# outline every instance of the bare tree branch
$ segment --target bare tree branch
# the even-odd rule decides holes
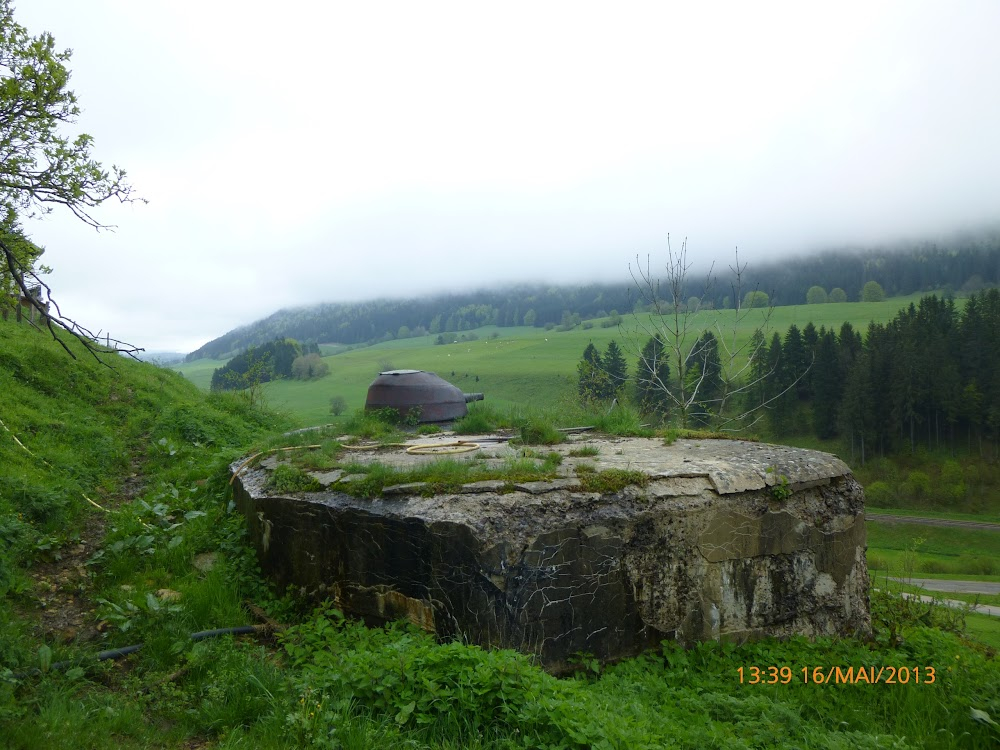
[[[57,329],[73,336],[97,361],[106,366],[112,367],[101,355],[113,354],[125,354],[134,358],[145,349],[110,337],[94,333],[74,320],[63,315],[58,305],[52,297],[50,287],[30,268],[26,268],[18,259],[6,243],[0,240],[0,249],[3,253],[8,272],[18,288],[20,295],[39,315],[41,320],[52,336],[72,358],[77,359],[75,354],[58,334]],[[44,304],[41,299],[32,293],[25,281],[26,276],[44,290],[49,304]],[[103,338],[104,345],[98,343]],[[50,311],[55,308],[55,315]]]
[[[689,296],[688,275],[692,265],[687,258],[687,240],[682,243],[679,252],[673,249],[668,235],[665,275],[662,281],[653,274],[648,255],[644,266],[638,260],[629,267],[635,290],[648,313],[633,312],[630,331],[623,331],[624,346],[633,356],[640,353],[646,338],[660,337],[671,364],[670,383],[663,383],[659,377],[649,378],[648,383],[662,391],[683,427],[693,418],[711,424],[718,430],[737,431],[752,427],[775,400],[792,390],[805,374],[801,374],[780,393],[733,411],[737,398],[752,391],[775,374],[775,367],[759,368],[767,354],[766,333],[769,329],[774,306],[769,297],[767,308],[762,310],[751,303],[745,304],[744,278],[747,264],[740,261],[737,248],[734,264],[730,265],[734,312],[709,314],[705,300],[710,297],[715,280],[713,263],[698,294]],[[756,299],[759,289],[755,288],[751,299]],[[759,322],[752,318],[759,314]],[[752,328],[748,336],[745,328]]]

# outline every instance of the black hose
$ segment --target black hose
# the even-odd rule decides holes
[[[234,635],[247,634],[257,632],[260,628],[257,626],[240,626],[236,627],[217,629],[197,632],[190,635],[192,640],[198,640],[225,635]]]
[[[226,635],[239,635],[253,633],[265,628],[261,626],[237,626],[196,632],[191,634],[190,638],[195,641]],[[95,660],[99,661],[122,658],[140,650],[145,645],[141,643],[124,647],[102,651],[96,655]],[[86,657],[80,657],[76,659],[58,662],[49,665],[49,670],[61,670],[83,665],[91,660]],[[41,669],[34,668],[23,672],[13,673],[12,678],[17,679],[23,679],[29,676],[34,676],[41,673]]]

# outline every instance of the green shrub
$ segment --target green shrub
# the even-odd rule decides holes
[[[881,507],[888,508],[895,507],[897,500],[897,493],[891,488],[887,482],[881,481],[876,481],[868,485],[865,489],[866,502],[875,507]]]
[[[0,476],[0,497],[7,499],[16,511],[32,522],[46,526],[61,525],[69,519],[72,495],[80,493],[78,488],[75,492],[62,481],[51,481],[47,484],[29,480],[20,476]]]
[[[965,473],[962,467],[957,461],[947,460],[942,464],[936,490],[936,494],[953,506],[965,500],[967,493],[967,488],[965,480]]]
[[[867,556],[867,566],[870,574],[873,574],[877,571],[887,571],[889,567],[888,561],[883,557],[869,553]]]
[[[1000,564],[995,558],[982,556],[972,557],[963,555],[959,557],[959,563],[962,568],[963,572],[970,573],[976,575],[996,575],[1000,570]]]
[[[532,665],[527,657],[511,650],[486,650],[456,642],[438,644],[431,635],[397,624],[372,630],[359,623],[343,622],[339,612],[331,611],[286,632],[282,638],[287,654],[302,674],[294,683],[302,702],[326,711],[321,722],[295,722],[308,736],[301,738],[311,742],[313,730],[336,732],[349,705],[370,712],[373,717],[385,717],[403,729],[454,724],[457,716],[465,732],[474,737],[480,734],[521,734],[526,747],[585,747],[598,737],[582,730],[588,721],[582,705],[574,699],[579,690],[579,683],[558,681]],[[567,723],[576,730],[577,741],[567,744]]]
[[[330,413],[335,416],[340,416],[345,412],[347,407],[346,400],[343,396],[336,396],[330,398]]]
[[[929,496],[931,488],[931,481],[930,477],[926,472],[916,470],[909,472],[904,485],[904,493],[916,500],[920,500]]]

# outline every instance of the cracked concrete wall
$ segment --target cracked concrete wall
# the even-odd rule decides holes
[[[374,623],[403,618],[444,637],[457,637],[487,646],[510,647],[538,656],[547,667],[558,671],[574,653],[588,652],[605,661],[634,655],[668,637],[687,643],[709,639],[743,639],[763,636],[865,634],[870,631],[862,489],[839,460],[826,454],[736,441],[682,441],[666,447],[660,441],[614,440],[594,461],[599,468],[629,466],[649,474],[650,484],[607,495],[583,492],[567,466],[561,479],[503,488],[502,482],[479,482],[452,494],[421,498],[414,487],[388,488],[378,500],[360,500],[332,487],[323,492],[271,498],[264,490],[267,468],[242,473],[234,484],[239,509],[244,513],[264,571],[282,588],[292,586],[317,599],[331,598],[346,611]],[[791,494],[779,502],[772,487],[783,483]]]

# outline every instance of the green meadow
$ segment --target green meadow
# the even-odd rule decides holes
[[[364,404],[368,386],[380,371],[388,369],[418,369],[434,372],[467,392],[483,392],[488,402],[502,408],[514,406],[567,412],[576,395],[577,365],[588,342],[603,350],[612,339],[617,340],[633,367],[638,353],[657,323],[649,314],[623,316],[621,327],[602,328],[600,320],[589,321],[569,331],[528,327],[484,327],[477,330],[444,334],[448,344],[435,345],[436,335],[389,341],[324,356],[331,373],[322,379],[307,382],[287,380],[266,384],[265,393],[270,406],[286,412],[305,427],[334,421],[328,404],[334,395],[345,398],[348,413]],[[920,294],[872,303],[851,303],[773,307],[766,331],[768,338],[776,332],[783,336],[791,324],[802,326],[808,323],[838,330],[845,321],[864,333],[870,321],[887,322],[903,307],[919,301]],[[765,322],[763,309],[745,310],[738,326],[733,326],[734,310],[702,311],[691,316],[691,328],[699,331],[711,326],[730,349],[740,349]],[[204,359],[172,366],[200,388],[208,390],[213,371],[226,361]],[[460,340],[475,333],[476,340]]]
[[[432,368],[467,390],[483,390],[491,401],[523,407],[552,404],[552,418],[573,419],[574,365],[590,337],[599,345],[622,334],[613,328],[561,332],[526,329],[482,329],[477,340],[436,346],[429,338],[396,341],[330,356],[331,375],[315,383],[279,382],[267,386],[272,402],[284,401],[284,416],[240,393],[203,393],[216,362],[191,363],[184,377],[151,365],[121,359],[112,370],[83,355],[74,361],[40,331],[0,322],[0,636],[0,734],[5,748],[341,748],[490,749],[689,748],[991,748],[1000,740],[999,619],[901,599],[886,586],[872,592],[873,639],[799,637],[740,645],[711,642],[686,650],[669,641],[639,657],[603,666],[582,652],[577,672],[557,679],[521,654],[448,642],[400,624],[369,628],[289,592],[273,591],[261,577],[230,493],[228,468],[238,457],[305,438],[285,434],[296,424],[328,420],[328,397],[342,394],[355,413],[375,372],[388,366]],[[871,542],[919,570],[922,559],[984,560],[995,553],[1000,533],[871,526]],[[891,667],[906,672],[908,682],[869,684],[869,680],[816,684],[831,666],[856,676]],[[193,634],[262,622],[258,632],[195,640]],[[97,653],[140,645],[124,659],[97,659]],[[776,330],[793,321],[784,309]]]
[[[870,569],[884,572],[888,570],[894,575],[909,574],[914,578],[931,574],[958,579],[993,580],[1000,581],[1000,531],[897,523],[868,523],[868,560]]]

